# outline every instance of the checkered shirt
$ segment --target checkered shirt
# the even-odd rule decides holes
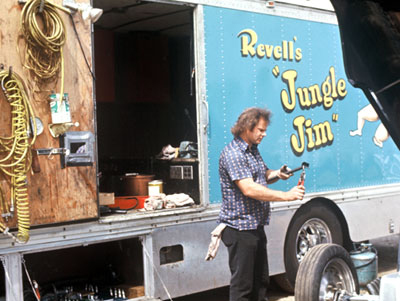
[[[260,226],[268,224],[270,216],[270,207],[269,202],[263,202],[244,196],[234,181],[247,178],[251,178],[257,183],[267,187],[266,176],[266,172],[268,169],[261,156],[256,145],[253,145],[250,149],[246,142],[240,138],[236,138],[224,148],[220,156],[219,163],[219,171],[222,194],[222,203],[218,221],[224,223],[233,228],[240,230],[253,230]]]

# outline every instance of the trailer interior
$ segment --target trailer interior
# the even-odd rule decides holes
[[[71,248],[54,250],[24,255],[25,264],[23,266],[29,271],[29,275],[23,271],[24,281],[24,301],[33,301],[37,300],[30,285],[33,280],[40,285],[41,300],[53,301],[58,300],[91,300],[96,297],[102,300],[123,300],[144,296],[143,264],[141,256],[142,248],[138,238],[129,239],[107,242],[85,246],[79,246]]]
[[[193,47],[193,8],[185,5],[177,5],[140,1],[116,1],[94,0],[92,6],[103,9],[103,16],[94,24],[94,45],[96,88],[96,101],[99,173],[99,188],[101,193],[114,193],[116,198],[137,195],[137,191],[132,186],[140,185],[140,176],[146,181],[158,180],[162,182],[160,190],[166,195],[183,194],[193,199],[193,207],[200,203],[197,146],[196,108]]]
[[[95,129],[97,148],[99,193],[113,193],[114,201],[119,197],[148,197],[147,183],[145,193],[132,193],[124,179],[131,176],[150,176],[146,179],[162,181],[162,186],[156,187],[166,195],[184,194],[192,198],[193,203],[181,207],[200,206],[197,142],[197,123],[193,44],[193,7],[185,5],[173,5],[160,3],[118,0],[93,0],[93,7],[103,9],[103,15],[94,25],[93,43],[95,88]],[[108,298],[133,298],[144,296],[143,246],[140,234],[133,233],[121,239],[106,237],[88,243],[82,242],[75,245],[60,243],[48,250],[23,252],[22,269],[24,301],[36,300],[34,283],[38,283],[43,300],[78,300],[83,294]],[[182,246],[163,247],[160,253],[160,265],[183,260]],[[9,274],[5,268],[4,273],[0,273],[0,300],[10,291]],[[122,213],[135,214],[145,209],[136,205]],[[177,206],[173,208],[158,208],[148,213],[156,215],[160,210],[173,210],[174,214],[181,209]],[[175,156],[163,157],[163,150],[167,147],[174,149]],[[121,213],[104,210],[100,207],[100,215],[117,215]]]

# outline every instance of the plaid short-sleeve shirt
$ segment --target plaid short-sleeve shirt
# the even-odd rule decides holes
[[[270,207],[269,202],[263,202],[244,196],[234,181],[247,178],[251,178],[257,183],[267,187],[266,176],[266,172],[268,169],[261,156],[256,145],[253,145],[250,149],[248,144],[240,138],[236,138],[224,148],[220,156],[219,163],[219,171],[222,194],[223,199],[219,216],[219,222],[225,223],[229,226],[239,230],[253,230],[260,226],[265,225],[269,223]]]

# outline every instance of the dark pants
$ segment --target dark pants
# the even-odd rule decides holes
[[[229,264],[231,273],[230,292],[230,301],[258,301],[265,300],[267,288],[269,283],[269,274],[267,252],[266,246],[267,241],[263,226],[255,230],[239,231],[230,227],[226,227],[222,234],[222,241],[228,249],[229,257]]]

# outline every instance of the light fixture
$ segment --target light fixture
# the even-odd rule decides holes
[[[63,2],[63,6],[69,9],[73,12],[73,11],[77,11],[81,12],[82,16],[83,19],[86,20],[90,19],[92,23],[94,23],[100,18],[103,13],[103,9],[93,8],[90,4],[86,3],[77,3],[73,0],[64,0]]]
[[[266,6],[269,8],[274,8],[275,6],[275,1],[271,1],[267,0],[266,2]]]

